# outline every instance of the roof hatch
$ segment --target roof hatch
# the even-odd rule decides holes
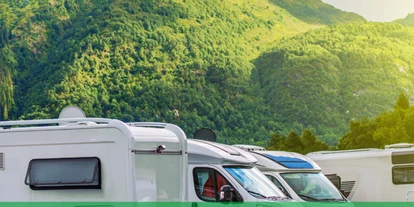
[[[305,160],[299,158],[283,156],[276,156],[268,154],[262,154],[265,156],[283,166],[287,168],[294,169],[314,169],[314,166],[313,168],[312,164]]]

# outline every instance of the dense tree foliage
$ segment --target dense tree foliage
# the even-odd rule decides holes
[[[305,129],[300,137],[296,132],[292,131],[289,133],[287,137],[284,135],[273,134],[268,146],[266,150],[276,150],[296,152],[298,153],[305,154],[312,152],[331,149],[327,144],[317,139],[315,135],[309,130]]]
[[[172,122],[182,127],[189,136],[199,128],[208,127],[217,131],[221,142],[242,142],[264,144],[272,131],[278,131],[284,128],[275,115],[267,114],[268,109],[261,97],[260,88],[250,78],[253,65],[250,61],[275,44],[281,37],[290,36],[318,27],[300,21],[281,8],[267,1],[248,1],[244,0],[228,1],[218,0],[204,1],[170,0],[90,1],[64,0],[16,1],[0,0],[0,66],[0,77],[2,90],[0,96],[0,112],[3,119],[32,119],[57,117],[61,109],[69,105],[76,105],[82,108],[88,116],[100,116],[120,119],[124,121],[153,121]]]
[[[334,25],[330,27],[310,31],[282,41],[272,52],[264,54],[256,60],[257,73],[261,81],[267,103],[273,107],[273,113],[280,115],[282,123],[298,123],[301,128],[294,130],[298,133],[305,128],[311,129],[322,140],[332,146],[337,144],[338,138],[343,136],[347,132],[350,120],[376,116],[381,112],[392,108],[395,96],[401,91],[406,91],[408,95],[414,93],[414,71],[410,69],[414,67],[414,28],[403,26],[399,24],[381,23],[363,23],[357,24]],[[290,128],[295,129],[294,125]]]
[[[388,63],[391,59],[376,60],[377,55],[391,54],[404,72],[406,82],[399,87],[411,88],[409,68],[411,64],[408,59],[412,53],[404,46],[410,43],[411,31],[403,27],[365,24],[336,27],[314,31],[291,39],[286,38],[335,22],[362,21],[359,17],[336,10],[327,10],[328,16],[317,9],[307,14],[301,4],[279,6],[276,2],[265,0],[192,0],[104,0],[98,1],[58,0],[20,1],[0,0],[0,119],[25,119],[56,118],[61,109],[69,105],[76,105],[82,108],[88,116],[115,118],[125,121],[152,121],[169,122],[179,125],[190,137],[198,128],[207,127],[216,131],[220,142],[266,145],[272,133],[284,134],[302,131],[306,128],[319,135],[331,145],[336,143],[338,134],[343,132],[347,124],[346,119],[338,115],[336,111],[351,110],[349,118],[360,112],[361,108],[341,101],[354,98],[347,93],[337,96],[338,90],[324,86],[321,90],[315,81],[345,89],[356,90],[363,84],[346,85],[361,78],[369,79],[371,63],[376,67],[386,70],[396,69]],[[273,71],[275,64],[262,58],[260,64],[253,64],[252,60],[273,47],[280,52],[286,47],[294,51],[289,59],[285,59],[283,53],[275,52],[283,68],[296,73],[306,80],[301,85],[310,91],[302,94],[310,100],[287,96],[272,89],[284,91],[292,80],[286,73],[272,74],[264,71]],[[395,79],[387,79],[389,73],[383,73],[383,87],[394,87]],[[315,12],[323,14],[310,24],[303,21]],[[339,67],[346,78],[339,83],[335,82]],[[382,104],[375,101],[366,110],[381,108]],[[315,97],[314,94],[323,94],[324,90],[335,96]],[[318,21],[325,18],[334,20],[330,22]],[[366,50],[369,43],[377,46]],[[288,85],[278,85],[283,79]],[[329,111],[320,110],[329,105]],[[382,99],[386,105],[388,95]],[[308,104],[302,111],[302,103]],[[314,105],[320,106],[313,112]],[[297,99],[298,103],[289,102]]]
[[[385,145],[404,142],[413,143],[414,141],[414,106],[410,106],[407,94],[401,93],[392,111],[384,112],[380,115],[370,119],[365,118],[358,121],[351,121],[350,130],[346,135],[342,137],[338,145],[338,149],[347,149],[370,148],[384,148]]]

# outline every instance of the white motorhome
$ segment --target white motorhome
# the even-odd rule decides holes
[[[257,159],[256,166],[260,170],[279,188],[281,189],[284,194],[293,199],[302,202],[349,202],[325,175],[321,173],[321,168],[314,162],[302,154],[291,152],[279,151],[255,150],[261,147],[249,146],[244,145],[243,149],[250,152],[251,155]]]
[[[192,139],[188,139],[189,167],[189,177],[188,181],[189,187],[189,201],[194,202],[219,202],[223,201],[244,202],[265,202],[272,201],[293,202],[288,198],[261,173],[254,165],[257,160],[248,153],[237,148],[226,145],[204,140]]]
[[[316,162],[323,169],[322,172],[326,174],[336,174],[341,177],[342,183],[341,188],[346,192],[349,200],[359,202],[389,202],[414,201],[414,151],[413,144],[401,143],[402,144],[389,145],[382,149],[377,149],[373,148],[365,149],[330,151],[313,152],[306,155]]]
[[[99,118],[85,118],[83,112],[79,109],[71,107],[62,111],[59,119],[8,121],[0,122],[0,182],[4,187],[0,189],[0,201],[15,202],[128,202],[149,201],[153,202],[174,201],[187,201],[187,174],[188,170],[187,139],[183,131],[175,125],[164,123],[131,123],[127,124],[118,120]]]

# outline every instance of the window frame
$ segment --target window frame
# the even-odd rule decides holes
[[[102,189],[102,175],[101,162],[99,158],[97,157],[66,157],[64,158],[45,158],[33,159],[30,161],[27,169],[25,178],[24,182],[27,186],[28,184],[32,190],[51,190],[72,189]],[[75,183],[71,184],[67,183],[59,184],[61,183],[50,183],[51,187],[46,185],[50,184],[38,184],[41,186],[37,186],[32,183],[27,182],[30,175],[31,177],[31,172],[32,166],[34,162],[44,162],[62,160],[86,160],[84,159],[89,159],[87,160],[93,159],[97,161],[96,165],[93,167],[95,168],[93,174],[92,180],[95,180],[97,175],[98,177],[98,183],[93,185],[82,185]]]
[[[401,185],[414,184],[414,180],[413,180],[410,182],[396,182],[395,177],[395,171],[393,170],[398,169],[411,168],[414,173],[414,165],[402,165],[400,166],[396,165],[398,166],[393,166],[392,169],[392,181],[394,185]]]
[[[195,192],[198,198],[203,201],[208,202],[220,202],[219,199],[219,193],[217,190],[217,174],[218,174],[223,177],[231,188],[234,189],[236,198],[233,198],[238,202],[242,202],[243,199],[241,197],[230,181],[221,173],[216,169],[207,167],[196,167],[192,169],[193,176],[193,180]],[[197,185],[200,186],[197,174],[197,172],[202,171],[204,170],[208,171],[212,171],[214,175],[214,189],[216,193],[216,196],[215,201],[206,199],[202,194],[202,190],[201,192],[200,189],[196,187]],[[236,202],[234,201],[233,201],[231,202]]]
[[[274,182],[273,180],[276,180],[281,186],[284,190],[285,192],[282,191],[283,194],[284,192],[286,196],[292,199],[294,198],[290,195],[290,193],[289,192],[283,184],[274,176],[270,174],[265,174],[265,176],[269,178],[274,185],[276,185],[276,187],[278,187]]]

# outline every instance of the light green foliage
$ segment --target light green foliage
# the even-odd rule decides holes
[[[307,22],[313,24],[323,24],[327,25],[356,22],[366,22],[366,20],[361,16],[355,13],[342,11],[328,4],[323,3],[321,0],[271,0],[274,4],[280,7],[286,9],[290,13],[302,21]]]
[[[392,22],[398,23],[409,26],[414,27],[414,13],[410,13],[412,14],[408,14],[405,18],[395,20]]]

